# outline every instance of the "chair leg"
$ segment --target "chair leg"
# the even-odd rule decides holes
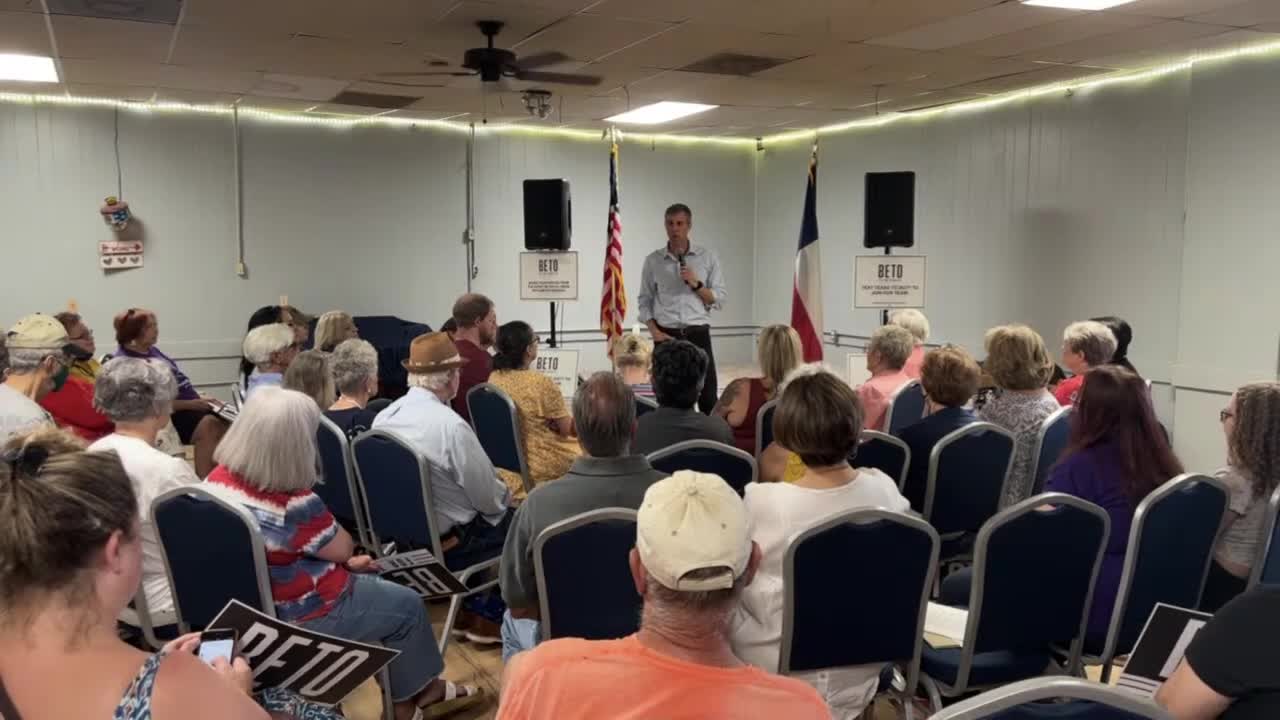
[[[943,706],[940,692],[935,681],[926,675],[921,674],[920,683],[924,688],[932,708],[932,714],[941,711]]]
[[[389,671],[384,667],[378,675],[382,689],[383,703],[383,720],[395,720],[394,715],[394,703],[391,695],[390,686]]]
[[[439,642],[439,650],[441,657],[444,657],[458,613],[461,607],[462,600],[464,596],[461,594],[454,594],[450,601],[450,606]]]

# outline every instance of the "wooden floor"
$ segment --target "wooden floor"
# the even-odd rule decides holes
[[[476,645],[467,641],[453,638],[446,649],[444,677],[450,681],[474,685],[482,689],[486,696],[485,702],[449,716],[450,720],[490,720],[496,717],[498,695],[503,665],[500,645]],[[440,636],[447,611],[447,604],[430,604],[429,609],[436,635]]]

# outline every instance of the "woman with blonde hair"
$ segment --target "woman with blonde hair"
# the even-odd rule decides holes
[[[623,381],[630,387],[636,396],[655,399],[650,372],[653,346],[649,340],[637,332],[629,332],[617,338],[612,349],[612,358],[615,371]]]
[[[735,446],[751,454],[755,455],[757,438],[756,427],[758,414],[762,406],[776,397],[778,390],[789,373],[803,363],[803,348],[798,333],[791,327],[779,324],[766,326],[761,332],[758,343],[758,358],[762,376],[735,379],[726,387],[713,413],[725,419],[733,433]]]
[[[1013,433],[1016,441],[1014,459],[1002,505],[1007,506],[1026,498],[1031,492],[1036,470],[1036,459],[1033,455],[1042,422],[1059,408],[1059,404],[1047,388],[1054,364],[1041,336],[1028,326],[1016,324],[995,327],[986,332],[985,343],[987,355],[983,368],[997,385],[997,392],[986,402],[978,413],[979,420],[993,423]]]
[[[314,348],[324,352],[332,352],[342,341],[359,337],[359,332],[351,315],[342,311],[329,311],[321,315],[317,322],[314,334]]]
[[[908,308],[892,311],[889,316],[889,323],[903,328],[909,331],[915,339],[914,347],[906,363],[903,367],[903,372],[912,379],[920,379],[922,367],[926,351],[924,344],[928,339],[930,334],[930,326],[927,318],[920,310]]]
[[[327,409],[336,401],[335,381],[329,354],[318,350],[308,350],[298,354],[284,373],[282,387],[301,392],[314,399],[320,409]]]

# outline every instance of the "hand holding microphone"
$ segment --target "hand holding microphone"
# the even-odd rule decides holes
[[[680,265],[680,276],[687,286],[696,291],[701,284],[701,282],[690,267],[686,263],[685,255],[682,254],[677,257]]]

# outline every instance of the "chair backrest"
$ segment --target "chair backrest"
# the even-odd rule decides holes
[[[1280,513],[1280,487],[1277,487],[1268,501],[1267,513],[1259,543],[1249,583],[1250,588],[1259,584],[1280,585],[1280,537],[1276,537],[1280,530],[1280,522],[1276,521]]]
[[[884,424],[884,431],[895,436],[899,435],[901,431],[919,421],[924,417],[927,404],[922,385],[919,380],[911,380],[896,391],[890,401],[886,414]]]
[[[926,488],[923,496],[922,515],[942,534],[976,531],[998,511],[1013,461],[1016,442],[1012,433],[991,423],[976,422],[949,433],[936,443],[930,454]],[[904,488],[907,498],[918,498],[917,489]]]
[[[1062,493],[1044,493],[1008,507],[983,525],[976,538],[969,613],[957,676],[956,693],[964,691],[974,654],[995,651],[1044,652],[1057,643],[1071,647],[1067,667],[1075,667],[1080,655],[1081,643],[1093,592],[1110,528],[1109,516],[1101,508],[1082,499]]]
[[[735,447],[709,440],[687,440],[656,451],[647,456],[652,467],[669,475],[681,470],[692,470],[703,473],[712,473],[721,477],[740,495],[744,494],[746,485],[757,479],[757,467],[755,459],[745,452]]]
[[[1065,450],[1069,440],[1072,406],[1067,406],[1056,411],[1043,421],[1037,436],[1032,457],[1036,458],[1035,473],[1031,494],[1037,494],[1042,491],[1049,472]]]
[[[638,396],[635,396],[636,415],[637,419],[654,410],[658,409],[658,404],[652,399],[645,397]]]
[[[931,716],[931,720],[1031,720],[1039,718],[1082,720],[1172,720],[1172,716],[1152,701],[1129,691],[1078,678],[1058,676],[1034,678],[1008,684],[954,704]],[[1048,705],[1030,705],[1037,702],[1067,698],[1068,702]]]
[[[181,632],[204,629],[231,599],[235,599],[268,615],[275,616],[263,538],[259,526],[248,510],[218,497],[200,485],[176,488],[157,496],[150,507],[162,554]]]
[[[763,452],[773,441],[773,419],[777,404],[777,400],[771,400],[760,407],[756,417],[756,440],[755,457],[758,461],[761,457]]]
[[[642,600],[636,591],[630,571],[629,554],[636,541],[636,511],[624,508],[606,508],[580,514],[548,526],[534,539],[533,554],[541,614],[541,636],[543,640],[564,637],[592,639],[614,639],[627,636],[638,630]]]
[[[480,443],[494,466],[521,475],[526,492],[532,491],[533,487],[526,460],[524,443],[520,430],[517,407],[510,397],[501,389],[489,383],[481,383],[468,391],[466,400],[472,423]]]
[[[902,440],[894,436],[878,431],[864,430],[861,434],[859,443],[849,461],[856,467],[866,467],[878,469],[896,481],[900,491],[904,488],[911,459],[910,447]]]
[[[429,464],[425,457],[394,432],[383,430],[372,430],[359,436],[351,445],[354,468],[367,505],[370,535],[375,553],[387,542],[394,541],[402,549],[409,547],[430,549],[437,558],[443,558],[436,526],[436,517],[432,501]]]
[[[341,524],[354,534],[357,541],[368,547],[371,542],[368,532],[366,511],[355,475],[349,442],[344,432],[328,418],[321,416],[317,435],[317,444],[322,472],[321,478],[312,489],[323,501],[330,511]]]
[[[834,516],[794,536],[787,549],[783,567],[784,610],[778,673],[786,674],[875,663],[901,663],[907,678],[906,696],[911,697],[917,684],[925,614],[939,553],[940,541],[937,531],[918,518],[880,508],[865,508]]]
[[[1161,602],[1179,607],[1194,608],[1198,606],[1217,540],[1225,521],[1230,493],[1222,481],[1203,475],[1186,473],[1170,480],[1149,494],[1137,507],[1130,530],[1125,560],[1105,646],[1102,650],[1104,671],[1116,654],[1126,654],[1131,650],[1156,604]]]

